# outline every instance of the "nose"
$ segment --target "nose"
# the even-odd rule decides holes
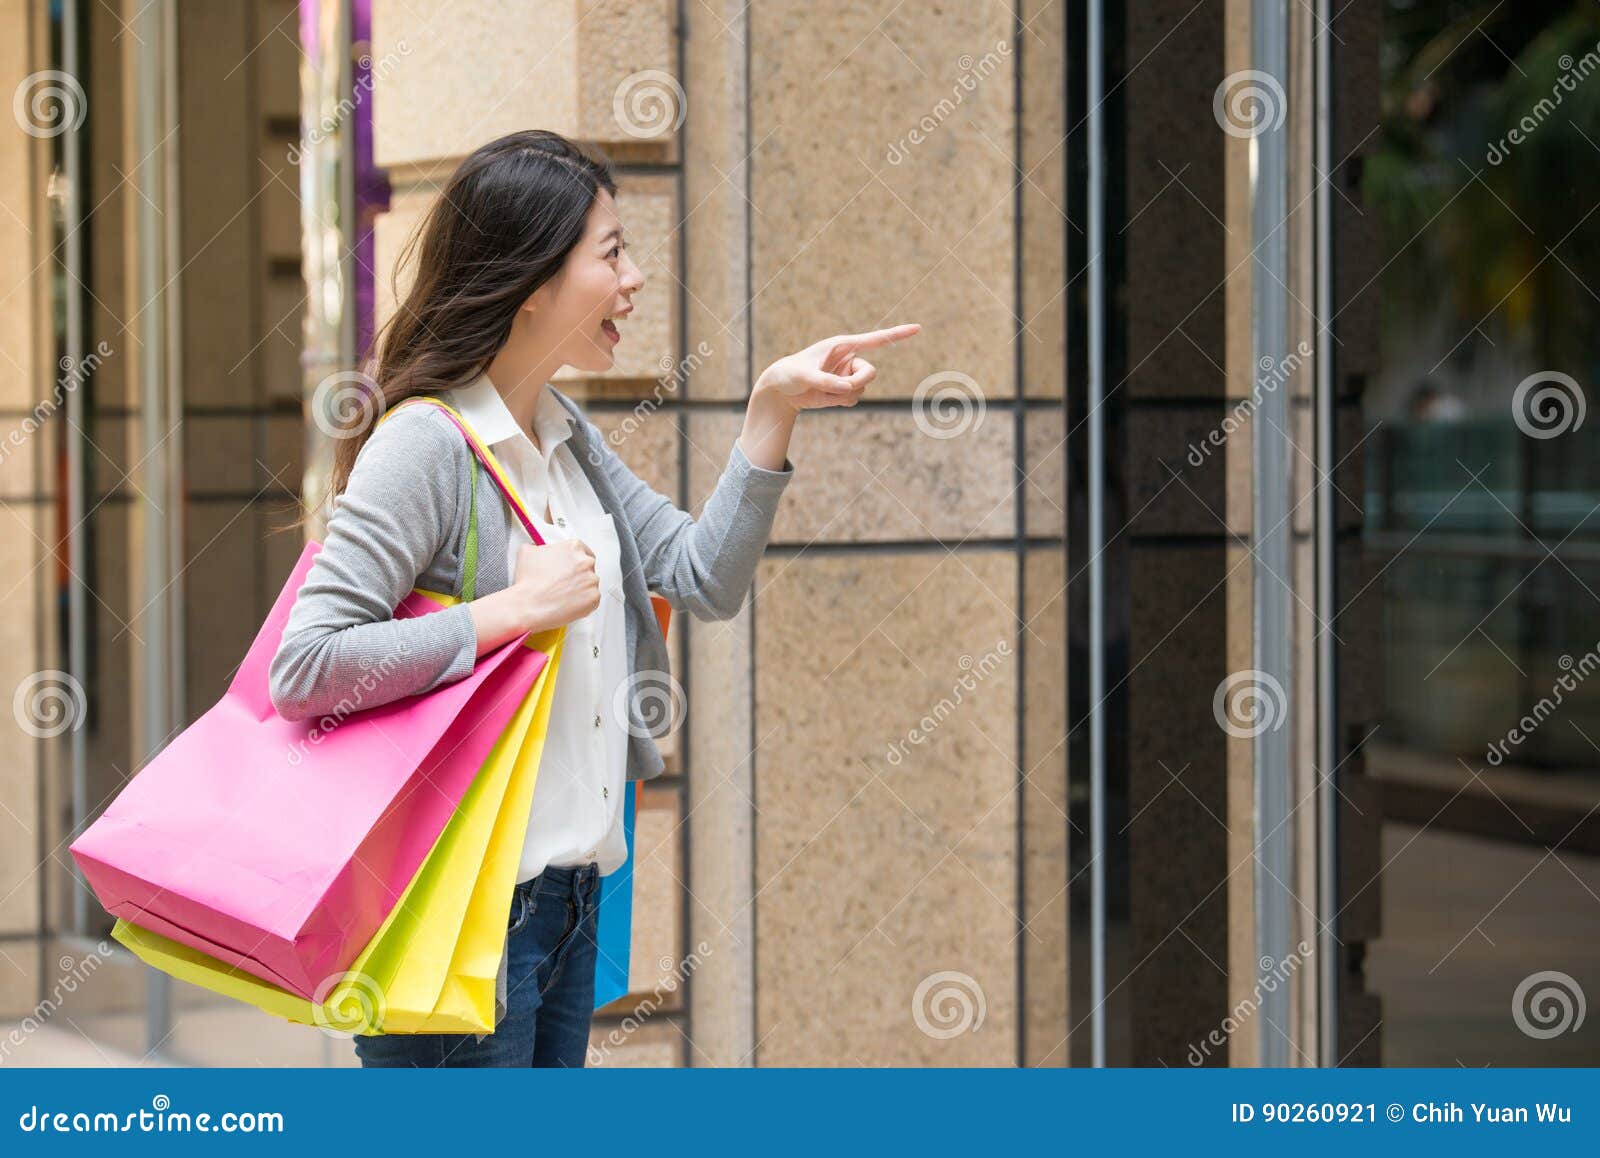
[[[644,279],[642,272],[625,250],[623,256],[625,264],[620,286],[621,293],[631,294],[643,287]]]

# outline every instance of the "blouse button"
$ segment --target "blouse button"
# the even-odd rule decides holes
[[[566,521],[565,517],[558,517],[556,521],[559,526],[564,527],[566,526]]]
[[[594,718],[594,726],[597,728],[601,727],[602,719],[601,715],[596,714]]]
[[[599,657],[600,651],[598,645],[594,645],[592,649],[593,655],[595,658]]]

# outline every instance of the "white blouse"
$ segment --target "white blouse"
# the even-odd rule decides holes
[[[544,388],[532,420],[540,445],[537,449],[507,409],[496,386],[484,374],[469,386],[449,391],[457,409],[499,461],[537,530],[546,541],[579,538],[594,552],[602,599],[594,612],[568,625],[517,881],[534,878],[549,865],[579,865],[596,860],[603,876],[622,866],[627,856],[622,812],[627,744],[626,722],[612,706],[627,677],[625,615],[617,530],[566,442],[571,434],[568,411]],[[513,577],[520,548],[532,542],[519,520],[513,518],[507,558],[507,577]],[[553,524],[544,520],[547,501]]]

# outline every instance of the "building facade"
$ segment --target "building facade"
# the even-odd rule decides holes
[[[1600,987],[1599,780],[1584,675],[1594,658],[1583,390],[1595,377],[1591,154],[1600,101],[1584,86],[1600,33],[1584,5],[1545,2],[1477,22],[1447,3],[1293,4],[1256,0],[922,4],[707,0],[165,0],[103,4],[0,0],[16,125],[0,145],[0,282],[8,569],[5,664],[18,715],[0,780],[0,1015],[27,1029],[13,1054],[88,1048],[106,1059],[352,1065],[348,1043],[239,1009],[149,972],[104,939],[108,922],[73,874],[65,845],[153,752],[218,698],[301,548],[285,526],[326,485],[328,423],[395,297],[396,255],[456,162],[514,128],[553,128],[616,162],[620,210],[646,281],[611,373],[558,376],[642,479],[693,512],[716,484],[756,374],[777,357],[831,334],[920,321],[857,407],[803,414],[790,453],[797,469],[747,605],[728,622],[674,621],[670,643],[685,713],[639,803],[632,993],[596,1018],[595,1065],[1168,1065],[1593,1064],[1600,1047],[1580,1016],[1548,1034],[1539,1003]]]

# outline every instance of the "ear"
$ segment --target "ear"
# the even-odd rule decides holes
[[[549,299],[555,294],[557,278],[552,278],[547,280],[533,291],[519,309],[531,313],[537,312],[542,308],[548,308]]]

